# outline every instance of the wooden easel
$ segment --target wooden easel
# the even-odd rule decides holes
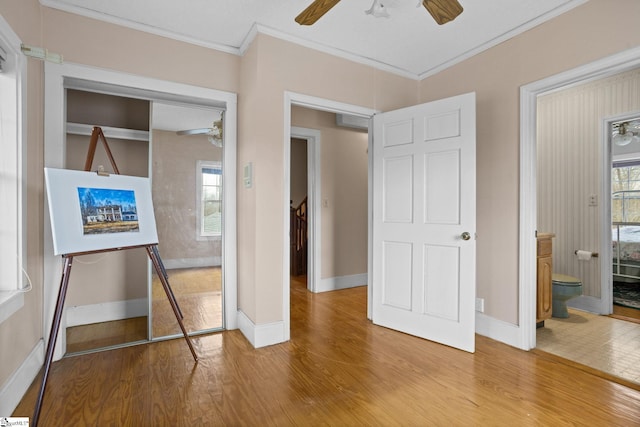
[[[173,292],[169,284],[168,277],[158,251],[157,244],[133,246],[103,250],[66,254],[62,255],[64,259],[64,263],[59,291],[45,357],[44,370],[32,422],[33,427],[37,426],[43,399],[56,342],[64,305],[72,265],[74,256],[117,251],[144,247],[160,280],[195,362],[198,363],[198,358],[183,323],[183,316]],[[105,137],[100,127],[94,127],[91,135],[90,144],[85,165],[85,170],[90,172],[99,138],[102,142],[115,174],[120,174]],[[109,174],[99,170],[98,175],[108,176]]]

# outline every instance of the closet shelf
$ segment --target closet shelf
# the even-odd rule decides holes
[[[122,128],[103,126],[101,126],[103,132],[106,138],[111,139],[120,139],[142,141],[149,141],[149,132],[145,131]],[[71,134],[87,136],[91,136],[94,125],[68,122],[66,128],[67,133]]]

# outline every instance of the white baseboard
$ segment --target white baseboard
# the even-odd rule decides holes
[[[480,312],[476,312],[476,333],[483,336],[496,340],[517,348],[522,348],[520,336],[521,332],[519,326],[490,317]]]
[[[241,311],[239,309],[238,314],[238,327],[243,334],[252,345],[254,348],[258,348],[285,342],[284,322],[275,322],[267,324],[255,325],[252,320]]]
[[[171,269],[188,268],[214,267],[221,266],[222,261],[220,256],[212,256],[214,257],[194,258],[170,259],[163,259],[162,261],[164,266],[167,270]]]
[[[597,314],[607,314],[603,308],[602,299],[590,296],[582,295],[567,301],[567,305],[568,307]]]
[[[0,390],[0,417],[10,416],[13,412],[37,375],[44,364],[44,342],[41,338],[20,366],[9,378],[2,386]]]
[[[315,291],[317,293],[337,290],[367,285],[367,273],[351,275],[321,279],[319,284]]]
[[[80,306],[75,306],[66,308],[66,326],[69,327],[81,325],[125,319],[129,318],[147,316],[148,312],[148,300],[145,298],[96,304]]]

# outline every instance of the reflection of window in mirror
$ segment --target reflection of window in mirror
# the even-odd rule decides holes
[[[201,238],[221,237],[222,223],[222,167],[220,162],[204,161],[198,161],[197,170],[198,180],[198,198],[199,204],[198,208],[199,236]]]

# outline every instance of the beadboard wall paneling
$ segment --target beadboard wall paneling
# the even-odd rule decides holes
[[[539,97],[538,101],[537,146],[537,168],[538,230],[542,232],[552,232],[556,234],[553,244],[553,271],[581,278],[585,295],[601,298],[600,258],[593,258],[588,261],[578,261],[575,251],[579,249],[598,252],[601,240],[600,231],[602,218],[600,204],[609,194],[601,194],[601,179],[611,171],[602,171],[602,145],[608,141],[601,141],[601,128],[604,118],[640,111],[640,68],[613,76]],[[589,206],[590,195],[597,195],[598,206]]]

